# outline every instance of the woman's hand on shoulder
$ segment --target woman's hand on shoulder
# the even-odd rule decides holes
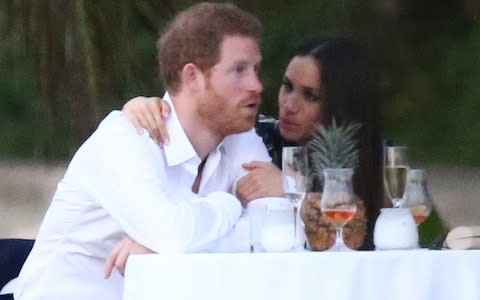
[[[166,119],[170,113],[170,107],[168,103],[159,97],[146,97],[140,96],[129,100],[123,107],[122,110],[127,116],[131,123],[132,123],[139,133],[143,133],[144,128],[148,132],[151,138],[157,143],[168,144],[169,138],[165,123]]]

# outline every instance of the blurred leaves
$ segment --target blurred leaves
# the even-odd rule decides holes
[[[119,101],[138,93],[158,93],[160,85],[156,77],[155,42],[158,29],[175,11],[174,1],[143,0],[96,1],[80,0],[74,1],[52,0],[3,0],[0,4],[0,24],[1,48],[0,53],[1,83],[4,87],[0,96],[9,99],[5,111],[24,110],[30,114],[26,120],[16,117],[13,126],[2,125],[0,131],[9,131],[9,141],[30,139],[32,142],[23,142],[22,152],[17,149],[1,151],[10,155],[43,158],[63,158],[69,155],[93,130],[105,113],[120,106]],[[12,134],[26,125],[32,132],[28,134]],[[18,86],[28,86],[31,92],[26,95]]]
[[[69,1],[57,0],[1,0],[0,5],[0,132],[2,138],[0,152],[2,156],[40,159],[66,159],[92,131],[108,111],[120,108],[128,98],[138,95],[159,95],[162,91],[157,70],[155,42],[160,28],[179,10],[197,2],[166,0]],[[480,124],[477,120],[480,76],[480,2],[473,0],[418,1],[412,0],[340,0],[266,1],[241,0],[233,2],[257,15],[264,24],[265,38],[262,46],[264,59],[262,74],[264,85],[263,111],[275,115],[277,111],[276,100],[280,79],[290,51],[297,42],[307,36],[321,32],[343,32],[363,42],[372,53],[380,69],[384,110],[385,136],[409,145],[415,160],[444,161],[480,165]]]

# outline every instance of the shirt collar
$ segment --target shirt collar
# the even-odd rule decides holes
[[[170,137],[170,141],[169,144],[162,146],[164,147],[167,164],[170,166],[177,165],[182,163],[193,158],[200,160],[195,150],[192,145],[179,121],[171,96],[166,92],[163,98],[170,106],[171,111],[167,120],[166,124],[168,133]]]

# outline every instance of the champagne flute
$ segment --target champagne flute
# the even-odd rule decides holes
[[[307,185],[307,161],[308,161],[305,149],[306,148],[299,146],[282,147],[282,179],[285,196],[294,207],[295,225],[295,231],[296,243],[295,248],[298,250],[302,249],[305,242],[305,237],[299,214],[299,209],[306,193]]]
[[[324,185],[320,208],[327,221],[333,224],[336,230],[336,240],[334,246],[328,250],[331,251],[352,251],[344,244],[343,235],[343,229],[344,225],[353,218],[357,210],[356,201],[353,191],[352,182],[353,169],[343,168],[339,168],[337,169],[324,169]]]
[[[405,192],[405,188],[407,180],[408,167],[407,158],[406,151],[407,153],[407,146],[386,146],[384,154],[384,181],[385,189],[388,195],[392,201],[393,207],[397,208],[402,206],[402,199]]]
[[[432,201],[427,187],[425,171],[421,169],[411,169],[408,173],[408,179],[405,191],[404,200],[402,207],[409,208],[412,214],[417,225],[421,224],[429,215],[432,209]]]

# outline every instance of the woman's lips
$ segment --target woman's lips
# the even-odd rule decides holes
[[[280,122],[280,127],[283,129],[290,130],[294,129],[298,127],[298,123],[295,122],[291,120],[287,119],[282,119],[281,117]]]

